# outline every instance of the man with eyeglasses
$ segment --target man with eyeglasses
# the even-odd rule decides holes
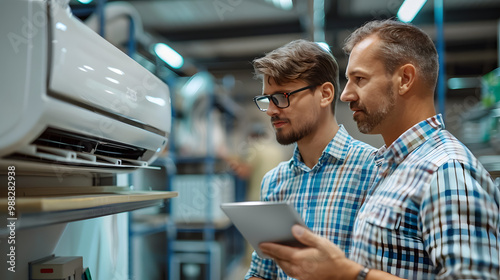
[[[307,225],[311,230],[336,244],[348,255],[354,219],[376,171],[373,159],[374,148],[351,137],[342,125],[338,125],[335,116],[335,104],[338,97],[338,65],[332,54],[313,42],[302,40],[296,40],[269,53],[264,57],[254,60],[255,74],[263,81],[263,94],[253,98],[258,108],[269,116],[276,135],[276,140],[283,145],[296,143],[294,154],[289,161],[283,162],[264,176],[261,186],[261,201],[286,202],[295,207]],[[291,279],[270,259],[262,259],[254,252],[246,279]]]

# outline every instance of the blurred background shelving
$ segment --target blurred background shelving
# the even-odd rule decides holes
[[[156,169],[144,169],[110,179],[111,183],[136,191],[177,191],[179,196],[168,200],[160,199],[124,206],[80,211],[81,221],[73,223],[78,215],[48,216],[54,221],[37,229],[36,225],[20,234],[20,238],[29,238],[34,232],[54,244],[60,242],[55,252],[61,254],[86,251],[99,269],[95,275],[111,275],[116,279],[152,280],[159,279],[208,279],[213,280],[241,278],[248,263],[249,252],[243,239],[217,206],[222,202],[255,199],[256,181],[248,174],[257,170],[236,170],[234,164],[240,162],[242,167],[253,164],[265,168],[276,165],[273,160],[287,160],[291,155],[294,146],[279,146],[275,142],[268,116],[258,110],[251,99],[262,91],[261,82],[253,77],[252,60],[293,40],[301,38],[326,42],[337,59],[340,67],[340,89],[344,86],[347,57],[342,50],[342,43],[351,32],[368,20],[394,18],[403,0],[254,0],[129,0],[125,1],[103,0],[69,0],[72,13],[88,26],[169,85],[172,126],[168,148],[153,164]],[[437,42],[442,40],[445,80],[443,112],[447,129],[469,147],[496,179],[500,174],[500,0],[444,0],[444,26],[442,36],[436,22],[436,0],[427,2],[413,22],[429,34]],[[378,148],[384,143],[380,136],[359,134],[347,104],[338,101],[336,116],[351,135]],[[172,50],[177,61],[167,63],[160,50]],[[98,262],[109,257],[113,267],[98,266]],[[40,223],[40,215],[33,215],[31,221]],[[263,153],[273,158],[257,158]],[[259,133],[260,141],[252,137]],[[56,236],[64,235],[59,242]]]
[[[134,28],[136,42],[131,55],[136,61],[163,79],[171,89],[172,97],[173,126],[168,153],[157,161],[162,171],[135,172],[131,178],[134,186],[151,186],[151,189],[174,190],[179,192],[179,197],[160,208],[153,208],[132,212],[130,220],[131,265],[130,276],[134,279],[222,279],[224,275],[231,275],[229,260],[237,260],[245,254],[244,242],[220,211],[218,203],[248,199],[249,178],[239,178],[230,167],[230,159],[247,157],[252,144],[248,137],[251,127],[259,126],[271,141],[272,131],[266,115],[256,110],[251,98],[261,92],[261,83],[253,77],[251,63],[253,59],[292,40],[302,38],[325,41],[339,62],[340,73],[345,71],[347,59],[342,50],[342,43],[350,32],[368,20],[394,18],[402,1],[325,0],[291,1],[211,1],[191,0],[187,1],[159,0],[106,1],[100,18],[95,12],[103,0],[84,5],[75,0],[71,0],[73,7],[88,7],[77,15],[111,42],[125,51],[132,49],[126,35]],[[498,73],[499,59],[498,53],[500,4],[494,0],[467,1],[454,0],[444,2],[444,37],[440,39],[435,20],[435,3],[428,1],[413,22],[437,41],[442,39],[444,44],[445,96],[443,108],[447,128],[468,146],[491,172],[495,178],[500,171],[500,136],[498,124]],[[337,118],[354,137],[378,147],[384,143],[379,136],[360,134],[353,120],[347,104],[339,102],[337,106]],[[167,44],[184,59],[182,67],[173,67],[160,59],[154,48],[159,43]],[[287,158],[294,147],[275,147]],[[341,73],[339,80],[342,88],[345,80]],[[99,28],[99,21],[106,22],[105,28]],[[136,272],[145,269],[150,272],[141,275]]]

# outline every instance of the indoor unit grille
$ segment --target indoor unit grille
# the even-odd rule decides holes
[[[80,134],[64,131],[59,129],[49,128],[42,133],[37,139],[30,144],[19,149],[15,152],[3,158],[5,160],[16,161],[20,161],[29,165],[39,163],[50,163],[58,165],[63,165],[87,167],[112,168],[126,169],[131,168],[154,168],[149,166],[147,162],[140,159],[147,150],[103,139],[94,138]]]
[[[66,132],[58,129],[48,128],[31,144],[38,146],[49,147],[65,150],[69,150],[87,154],[104,156],[113,158],[139,160],[147,150],[139,148],[103,139],[98,139],[75,133]]]

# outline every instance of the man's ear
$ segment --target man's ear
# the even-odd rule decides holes
[[[403,95],[407,93],[413,86],[415,82],[417,73],[416,74],[416,69],[414,65],[412,64],[405,64],[399,68],[398,75],[399,84],[398,91],[399,95]]]
[[[329,82],[325,82],[320,86],[321,94],[322,94],[321,99],[321,106],[330,106],[330,104],[334,101],[335,95],[336,94],[335,91],[333,84]]]

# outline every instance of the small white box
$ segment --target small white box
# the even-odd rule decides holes
[[[49,260],[38,263],[32,264],[31,269],[31,280],[82,280],[83,266],[83,261],[82,257],[72,256],[66,257],[56,257]]]

